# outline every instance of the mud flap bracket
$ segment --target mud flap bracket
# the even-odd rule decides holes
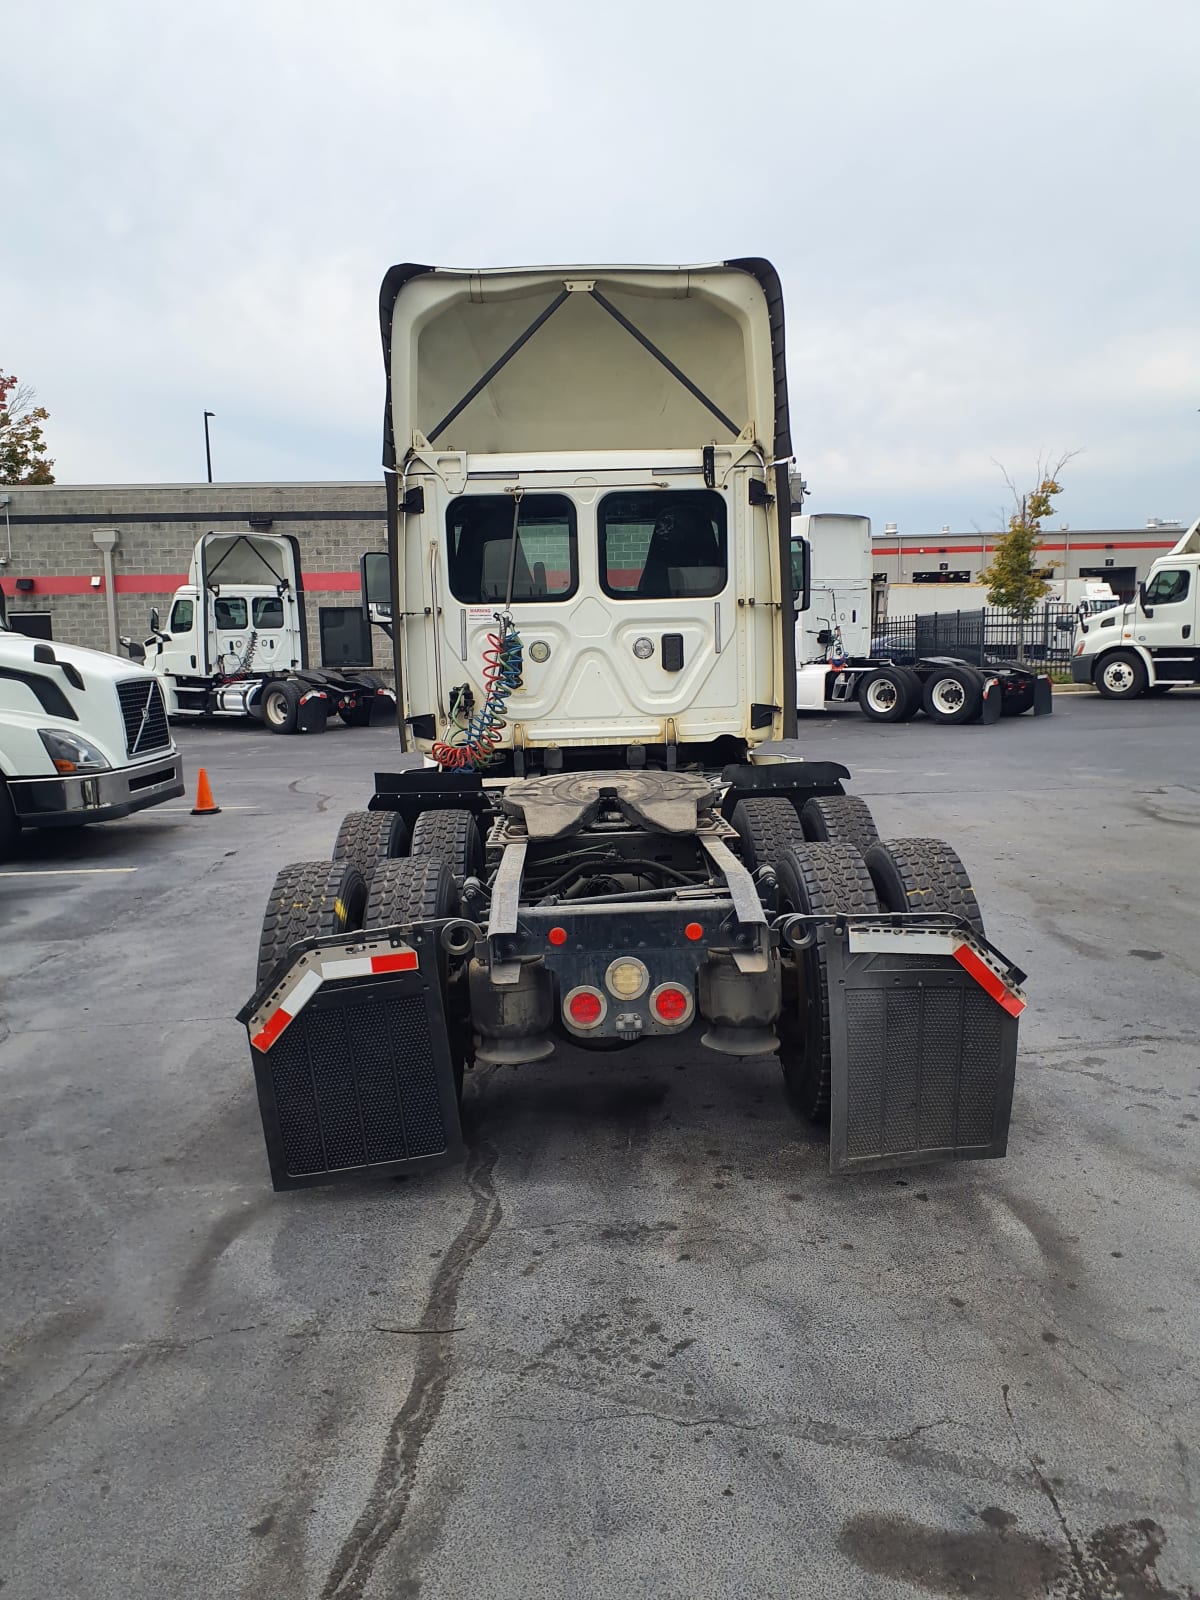
[[[954,933],[915,928],[910,936],[895,931],[850,929],[827,940],[832,1060],[830,1168],[835,1173],[887,1168],[938,1160],[1001,1157],[1006,1153],[1016,1062],[1017,1016],[1025,1003],[1018,990],[1000,977],[993,951]]]

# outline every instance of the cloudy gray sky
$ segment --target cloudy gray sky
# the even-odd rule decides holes
[[[1198,0],[759,0],[758,5],[615,0],[579,9],[539,0],[460,0],[444,8],[402,0],[217,0],[182,8],[125,0],[46,0],[6,12],[4,98],[7,161],[0,250],[0,366],[37,386],[61,482],[186,481],[203,477],[202,410],[213,410],[214,470],[227,481],[378,477],[382,389],[375,300],[383,270],[396,259],[455,265],[604,261],[700,262],[748,253],[770,256],[785,282],[794,441],[818,510],[861,511],[913,531],[993,525],[1004,491],[992,457],[1028,478],[1040,451],[1082,450],[1067,470],[1062,516],[1080,528],[1200,514]]]

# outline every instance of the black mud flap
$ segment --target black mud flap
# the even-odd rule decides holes
[[[999,721],[1002,715],[1003,695],[1003,687],[999,679],[988,676],[984,668],[984,687],[979,715],[976,720],[983,725],[992,725]]]
[[[1033,709],[1035,716],[1048,715],[1053,713],[1053,687],[1051,678],[1047,675],[1041,674],[1035,677]]]
[[[832,1064],[830,1168],[835,1174],[944,1160],[1005,1156],[1014,1084],[1018,1020],[956,960],[942,954],[852,953],[848,939],[830,938],[827,945],[830,995]]]
[[[434,941],[417,937],[407,949],[410,970],[394,970],[405,959],[394,944],[374,960],[381,970],[345,977],[338,972],[372,965],[371,958],[325,940],[294,948],[304,958],[277,972],[238,1016],[247,1028],[273,1186],[278,1190],[403,1173],[439,1166],[462,1157],[463,1142]]]

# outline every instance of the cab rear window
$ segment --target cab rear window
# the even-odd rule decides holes
[[[255,629],[268,630],[283,628],[284,623],[284,614],[282,598],[272,596],[270,597],[256,597],[253,601],[253,616]]]
[[[214,602],[214,621],[217,629],[236,630],[247,628],[247,605],[244,597],[217,597]]]
[[[663,600],[713,596],[724,590],[728,577],[726,507],[723,497],[709,489],[650,493],[617,491],[601,500],[598,517],[600,576],[605,593],[616,598]]]
[[[510,495],[468,495],[453,500],[447,509],[447,561],[450,590],[456,599],[467,604],[503,604],[507,595],[510,561],[512,557],[512,602],[565,600],[575,592],[579,580],[575,507],[566,495],[526,494],[519,503],[514,559],[514,498]]]

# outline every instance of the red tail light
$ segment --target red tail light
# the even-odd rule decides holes
[[[607,1010],[607,1003],[604,997],[598,990],[588,987],[580,987],[570,992],[566,998],[564,1008],[567,1018],[576,1028],[589,1029],[598,1025],[603,1019]]]
[[[673,1025],[689,1020],[693,1007],[692,995],[677,984],[668,983],[659,986],[650,997],[651,1006],[655,1015],[661,1022]]]

